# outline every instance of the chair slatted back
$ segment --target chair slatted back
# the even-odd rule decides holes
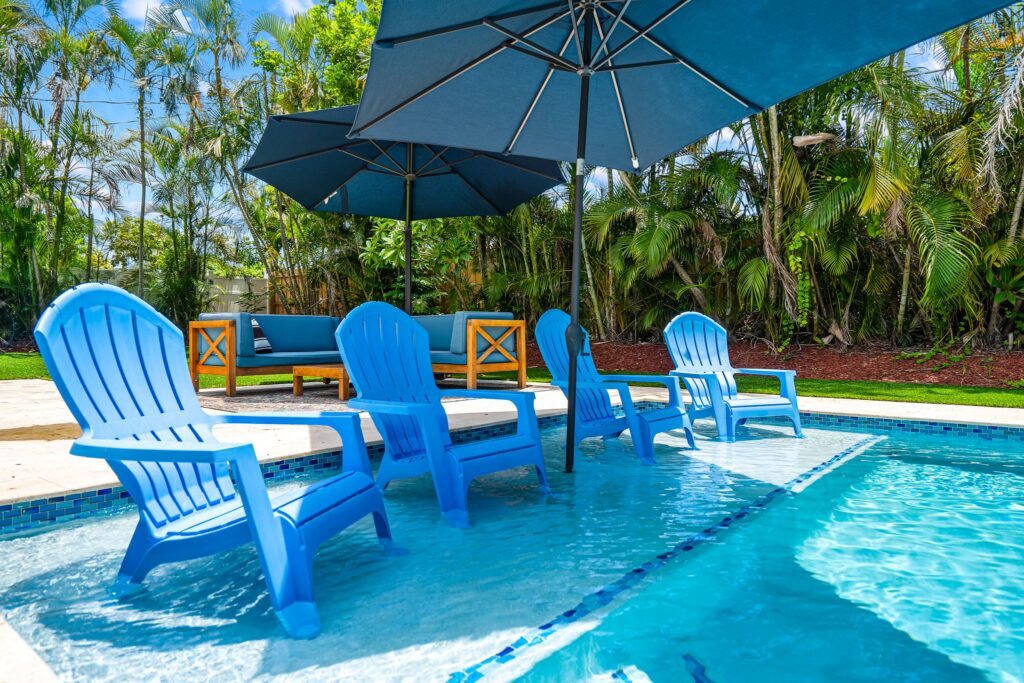
[[[447,417],[441,405],[441,396],[433,376],[427,331],[412,318],[399,309],[384,302],[367,302],[353,309],[343,320],[335,335],[345,367],[359,398],[366,399],[434,406],[441,432],[445,439],[449,438]],[[412,417],[376,413],[372,417],[392,457],[396,459],[423,452],[424,447],[418,426]]]
[[[566,313],[558,309],[550,309],[544,313],[538,321],[535,331],[535,337],[543,358],[555,381],[568,382],[569,353],[565,335],[572,318]],[[600,389],[577,386],[576,396],[577,410],[577,417],[586,422],[593,422],[613,418],[614,414],[608,392]],[[584,330],[582,354],[577,362],[577,378],[579,382],[599,382],[603,381],[594,364],[590,351],[589,334]]]
[[[713,371],[724,398],[734,398],[737,393],[734,373],[728,353],[727,333],[724,328],[705,315],[695,312],[686,312],[675,317],[664,329],[664,338],[671,357],[677,369],[699,368]],[[711,407],[711,395],[706,379],[685,378],[684,382],[697,409]]]
[[[34,334],[45,363],[61,395],[86,435],[99,439],[171,442],[206,442],[214,439],[208,421],[198,402],[188,374],[182,334],[172,323],[145,302],[114,286],[92,283],[66,290],[42,313]],[[199,510],[232,499],[235,494],[226,465],[198,465],[190,463],[160,463],[111,460],[107,461],[155,528]]]

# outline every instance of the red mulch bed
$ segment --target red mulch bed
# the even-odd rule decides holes
[[[921,364],[912,359],[899,359],[900,353],[883,348],[867,347],[844,351],[814,346],[791,347],[782,355],[772,354],[766,345],[759,343],[733,342],[730,347],[732,364],[736,367],[758,367],[796,370],[801,379],[868,380],[989,387],[1006,387],[1008,381],[1024,380],[1024,352],[1006,352],[976,353],[943,369],[933,369],[943,363],[939,356]],[[602,371],[641,372],[665,373],[674,367],[664,345],[651,343],[591,342],[595,365]],[[528,362],[530,366],[544,366],[535,344],[531,343],[528,348]]]

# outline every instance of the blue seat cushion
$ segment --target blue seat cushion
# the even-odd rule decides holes
[[[326,364],[338,364],[342,363],[339,351],[279,352],[265,353],[252,356],[237,356],[236,361],[237,367],[248,368],[253,368],[273,366],[315,365]],[[212,355],[204,364],[209,365],[221,365],[220,361]]]

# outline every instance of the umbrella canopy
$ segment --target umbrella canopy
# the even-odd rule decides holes
[[[553,161],[490,153],[454,147],[347,138],[357,107],[352,106],[271,117],[256,150],[243,169],[287,194],[308,209],[406,220],[406,311],[411,309],[411,221],[432,218],[504,214],[536,195],[564,182],[560,167]]]
[[[370,70],[352,135],[393,137],[577,162],[570,313],[566,471],[572,471],[577,357],[581,349],[578,307],[584,161],[626,170],[646,167],[713,131],[853,69],[1011,3],[1004,0],[610,0],[385,0],[371,57]]]

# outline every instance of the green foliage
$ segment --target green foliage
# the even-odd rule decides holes
[[[581,310],[594,338],[655,338],[666,321],[681,310],[704,310],[738,335],[769,339],[780,349],[793,342],[845,345],[874,340],[945,348],[953,340],[1018,347],[1024,334],[1024,226],[1015,205],[1024,170],[1021,96],[1024,13],[1012,7],[934,41],[944,72],[938,77],[908,66],[902,52],[781,103],[636,174],[587,169]],[[343,312],[367,299],[402,301],[404,250],[402,227],[393,221],[311,212],[242,172],[270,115],[358,102],[381,9],[381,0],[325,1],[290,19],[268,13],[248,18],[238,0],[177,0],[155,7],[141,27],[126,21],[98,0],[43,2],[38,16],[20,5],[0,5],[0,34],[7,46],[0,74],[0,337],[25,336],[37,314],[62,287],[99,276],[134,286],[141,242],[147,298],[181,325],[209,304],[211,275],[264,277],[286,313]],[[422,312],[481,307],[511,310],[531,321],[547,308],[567,306],[572,232],[572,196],[563,188],[522,205],[507,216],[416,222],[415,309]],[[133,121],[121,136],[102,123],[84,100],[114,78],[130,82],[138,95],[118,119]],[[145,185],[145,238],[139,236],[142,206],[126,212],[120,193]]]

